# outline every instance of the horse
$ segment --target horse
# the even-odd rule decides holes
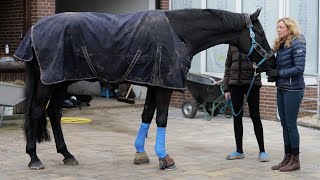
[[[61,126],[62,108],[69,85],[80,80],[97,81],[110,84],[129,83],[148,87],[143,111],[141,116],[142,120],[135,142],[136,153],[134,159],[134,164],[144,164],[150,162],[144,148],[145,139],[156,109],[156,120],[157,128],[155,148],[155,152],[159,159],[159,168],[163,170],[175,169],[175,162],[166,152],[165,139],[169,105],[173,90],[182,92],[186,89],[185,84],[186,76],[189,70],[193,56],[206,49],[219,44],[230,44],[238,47],[240,51],[247,54],[247,58],[258,66],[261,71],[266,71],[275,67],[275,58],[267,40],[263,29],[258,19],[261,9],[251,14],[245,14],[213,9],[184,9],[182,10],[151,10],[129,14],[115,15],[103,13],[79,12],[61,13],[45,17],[32,26],[15,52],[15,57],[26,62],[26,97],[24,127],[24,132],[26,140],[26,152],[31,159],[27,166],[31,169],[44,169],[44,165],[37,156],[36,147],[37,142],[50,141],[50,137],[47,127],[47,116],[49,117],[56,145],[57,153],[61,153],[64,157],[63,162],[67,165],[78,165],[78,160],[68,151],[64,138]]]

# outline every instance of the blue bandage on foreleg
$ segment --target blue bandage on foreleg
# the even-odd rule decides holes
[[[135,145],[136,151],[140,153],[141,152],[145,152],[144,146],[145,144],[145,139],[149,129],[150,126],[150,122],[149,124],[147,123],[141,123],[141,125],[135,141]]]
[[[155,151],[156,155],[160,158],[164,158],[167,154],[166,153],[165,144],[165,140],[166,128],[164,127],[157,127],[156,142],[155,147]]]

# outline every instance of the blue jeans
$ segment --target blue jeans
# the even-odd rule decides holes
[[[283,136],[285,148],[285,153],[288,154],[286,153],[298,154],[299,152],[299,140],[300,142],[299,134],[297,126],[297,120],[299,109],[301,102],[302,99],[304,95],[304,89],[296,91],[291,91],[279,89],[277,91],[277,104],[280,118],[281,124],[283,128]]]

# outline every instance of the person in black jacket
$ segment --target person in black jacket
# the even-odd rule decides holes
[[[233,115],[234,123],[234,130],[236,145],[236,150],[228,155],[227,155],[226,159],[231,160],[237,159],[241,159],[245,157],[243,150],[243,122],[242,124],[243,111],[240,112],[244,103],[244,99],[254,75],[255,70],[252,62],[247,59],[246,54],[240,53],[237,47],[230,45],[228,51],[227,58],[225,63],[224,84],[223,86],[226,100],[231,99],[235,113],[239,113],[237,116]],[[265,162],[269,161],[269,157],[265,151],[264,146],[263,128],[260,116],[259,107],[260,89],[262,85],[261,80],[261,76],[259,73],[256,77],[249,95],[247,98],[249,109],[250,116],[252,120],[254,126],[254,130],[259,147],[260,152],[258,157],[261,162]]]
[[[300,169],[299,150],[300,138],[297,125],[297,119],[302,98],[303,98],[305,85],[303,74],[305,68],[306,48],[306,43],[303,35],[299,33],[298,27],[293,19],[285,17],[278,20],[277,25],[278,37],[275,42],[273,50],[277,52],[276,59],[276,69],[267,72],[269,82],[273,82],[276,81],[277,91],[277,105],[280,119],[283,130],[284,149],[285,153],[284,158],[280,163],[272,167],[273,170],[279,170],[283,172],[298,170]]]

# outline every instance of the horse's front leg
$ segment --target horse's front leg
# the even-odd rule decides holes
[[[170,103],[171,96],[172,94],[172,90],[166,89],[157,88],[156,92],[157,108],[157,114],[156,118],[157,128],[157,133],[156,137],[155,150],[156,153],[159,158],[159,165],[160,169],[165,170],[173,170],[176,168],[175,163],[171,157],[166,153],[166,145],[165,147],[166,141],[166,130],[168,115],[168,111]]]
[[[154,90],[151,86],[148,89],[146,98],[144,108],[142,115],[142,123],[141,123],[139,131],[136,138],[135,143],[136,152],[134,160],[134,164],[144,164],[149,163],[149,159],[146,152],[145,151],[145,140],[148,133],[149,128],[153,118],[156,107],[156,98]]]
[[[63,162],[67,165],[77,165],[79,164],[77,160],[74,157],[67,149],[67,147],[65,143],[63,134],[61,126],[62,109],[64,100],[65,98],[67,86],[63,86],[61,87],[57,87],[50,100],[49,107],[48,105],[47,112],[48,116],[49,116],[56,145],[57,152],[63,154],[64,158]]]

